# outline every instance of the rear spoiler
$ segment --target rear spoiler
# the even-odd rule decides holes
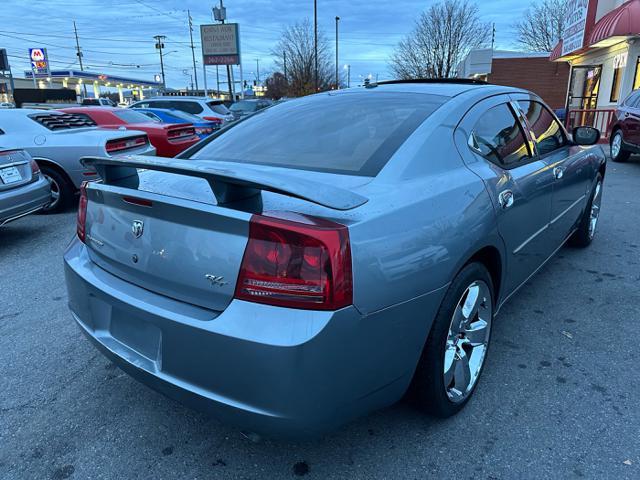
[[[259,211],[262,207],[260,191],[268,191],[301,199],[329,208],[342,211],[354,209],[368,202],[367,198],[348,190],[323,183],[308,180],[278,172],[267,171],[239,163],[205,160],[193,160],[134,155],[115,158],[93,157],[85,157],[80,160],[83,165],[94,168],[102,178],[105,184],[137,188],[139,182],[137,168],[202,178],[208,182],[216,198],[218,205],[226,205],[249,211]]]

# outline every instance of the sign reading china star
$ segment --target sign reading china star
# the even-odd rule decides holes
[[[590,0],[568,0],[566,14],[564,21],[564,30],[562,50],[562,57],[583,48],[585,33],[587,18],[590,4]]]
[[[34,75],[43,74],[49,74],[49,67],[46,49],[44,48],[29,48],[29,54],[31,63],[31,67]]]

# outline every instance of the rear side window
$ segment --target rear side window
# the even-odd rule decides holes
[[[230,112],[228,108],[223,104],[218,102],[208,102],[207,104],[210,109],[216,113],[217,113],[221,115],[228,115]]]
[[[539,155],[546,155],[566,145],[567,141],[562,128],[553,115],[542,103],[535,101],[520,101],[518,102],[526,117],[536,141],[537,149]]]
[[[88,115],[80,113],[55,113],[47,113],[28,115],[31,119],[50,130],[64,130],[76,128],[83,128],[96,126],[96,124]]]
[[[197,114],[202,113],[204,109],[202,107],[198,102],[184,101],[174,101],[170,102],[165,102],[169,105],[161,108],[172,108],[193,114]]]
[[[511,109],[507,104],[501,104],[486,111],[479,120],[474,128],[470,141],[471,147],[488,160],[498,165],[510,168],[516,166],[521,162],[528,161],[531,157],[525,136],[519,123]]]
[[[396,151],[425,119],[449,99],[445,96],[421,94],[382,92],[345,92],[347,93],[315,95],[294,100],[265,109],[232,127],[205,145],[193,155],[193,159],[216,159],[220,160],[353,175],[376,176]]]
[[[122,120],[127,123],[145,123],[149,121],[149,117],[143,113],[133,110],[124,109],[114,110],[114,114]]]

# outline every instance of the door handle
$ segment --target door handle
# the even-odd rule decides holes
[[[564,167],[555,167],[553,171],[553,172],[555,179],[562,179],[564,174]]]
[[[500,193],[498,197],[499,198],[499,202],[502,209],[505,210],[511,207],[514,203],[514,195],[512,191],[510,190],[505,190]]]

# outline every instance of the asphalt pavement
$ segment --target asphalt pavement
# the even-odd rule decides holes
[[[242,479],[311,478],[387,479],[640,478],[640,182],[640,159],[624,164],[609,164],[604,193],[602,214],[595,242],[586,250],[565,248],[504,307],[495,323],[488,363],[473,400],[458,416],[444,421],[425,417],[404,402],[356,421],[323,438],[297,443],[246,440],[238,431],[172,401],[129,378],[94,349],[76,327],[68,311],[61,255],[75,231],[75,213],[30,216],[0,229],[0,479]]]

